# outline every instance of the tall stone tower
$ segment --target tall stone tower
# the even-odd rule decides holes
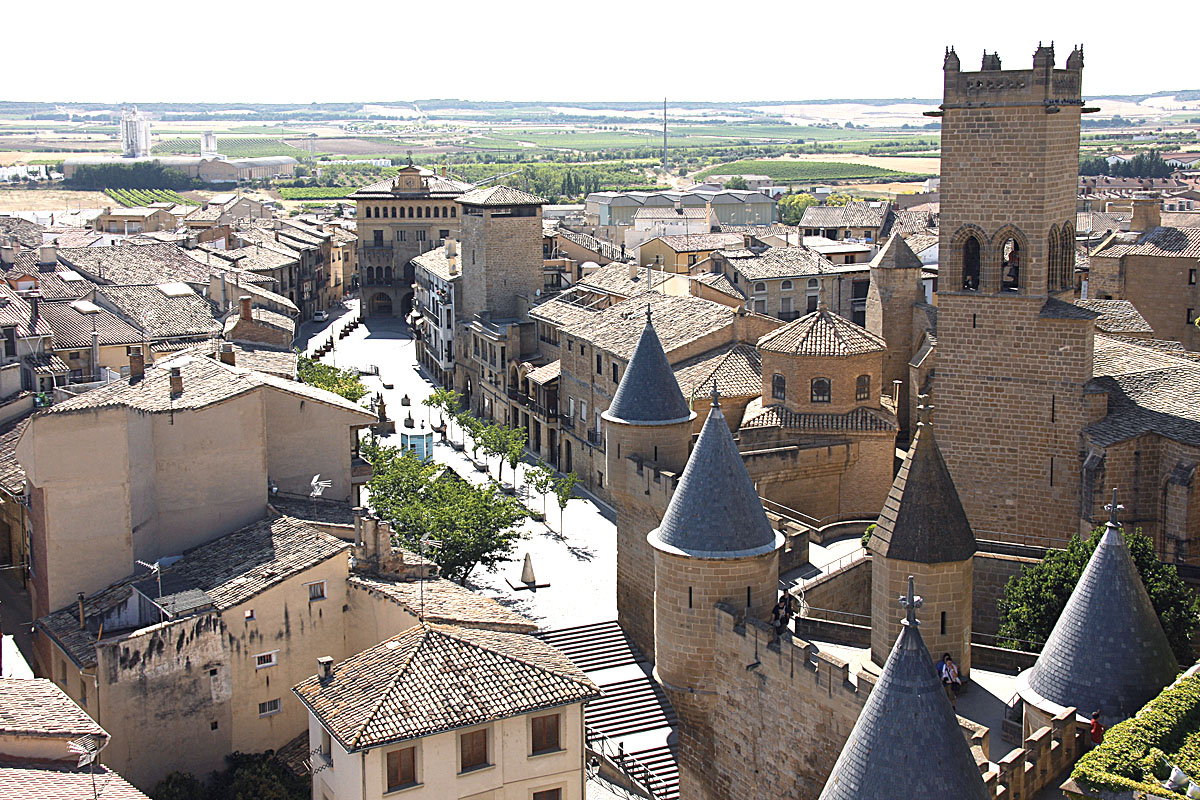
[[[601,415],[606,424],[606,470],[617,515],[617,607],[620,626],[649,659],[654,660],[654,556],[646,535],[657,526],[675,482],[687,463],[694,414],[685,400],[655,330],[647,307],[645,328],[609,408]]]
[[[711,797],[712,788],[699,779],[705,766],[713,763],[715,749],[721,746],[713,737],[710,716],[720,699],[718,692],[724,676],[713,675],[717,634],[715,604],[724,603],[762,620],[768,617],[778,594],[779,552],[784,540],[770,525],[723,414],[714,389],[712,407],[660,525],[647,538],[654,551],[656,675],[680,717],[679,737],[681,797],[701,799]]]
[[[544,283],[542,249],[541,207],[547,200],[509,186],[497,185],[467,192],[457,199],[463,209],[461,217],[463,293],[463,309],[466,320],[485,310],[493,319],[504,320],[522,317],[533,306]]]
[[[1064,69],[1054,69],[1054,47],[1038,46],[1031,69],[1003,71],[997,54],[985,54],[980,72],[962,72],[954,50],[947,51],[944,68],[937,375],[939,439],[945,459],[960,491],[963,505],[978,538],[1032,543],[1043,542],[1043,531],[1075,531],[1079,525],[1081,455],[1078,432],[1086,423],[1083,389],[1092,376],[1092,314],[1054,297],[1070,291],[1074,254],[1074,228],[1081,104],[1082,50],[1073,51]]]
[[[925,300],[922,284],[922,264],[898,233],[894,233],[870,263],[870,283],[867,297],[865,326],[867,330],[883,339],[888,345],[883,357],[881,392],[886,395],[897,380],[901,382],[898,405],[896,411],[902,439],[907,441],[910,435],[909,386],[909,364],[920,338],[914,328],[914,305]]]
[[[902,629],[894,611],[896,597],[901,596],[914,576],[923,589],[924,616],[929,623],[925,638],[936,659],[949,651],[965,679],[969,674],[973,584],[973,557],[978,545],[927,418],[929,407],[920,406],[923,415],[868,544],[872,553],[871,662],[882,667]]]

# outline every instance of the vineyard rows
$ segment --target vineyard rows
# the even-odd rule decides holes
[[[307,151],[290,146],[281,140],[257,137],[218,137],[218,151],[227,157],[240,158],[275,156],[290,156],[299,157],[308,155]],[[198,155],[200,151],[200,138],[175,138],[158,142],[152,148],[152,154],[161,155]]]
[[[282,200],[325,200],[342,199],[359,187],[283,187],[278,190]]]
[[[103,192],[124,207],[142,207],[158,202],[167,202],[179,204],[195,204],[174,191],[166,189],[114,189],[110,188]]]

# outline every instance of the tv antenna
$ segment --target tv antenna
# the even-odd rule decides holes
[[[320,473],[314,475],[311,481],[311,487],[310,498],[315,499],[321,497],[325,489],[330,488],[333,482],[332,480],[321,480]]]
[[[158,589],[157,604],[160,611],[160,622],[165,619],[165,611],[161,605],[162,594],[161,573],[160,564],[156,562],[152,564],[141,560],[136,560],[136,564],[149,570],[155,575]]]
[[[442,541],[426,537],[418,537],[418,542],[419,554],[423,562],[425,561],[424,551],[426,547],[437,549],[442,546]],[[422,575],[419,587],[419,606],[418,621],[424,623],[424,594],[423,590],[425,581],[428,576]],[[424,563],[421,568],[424,569]]]

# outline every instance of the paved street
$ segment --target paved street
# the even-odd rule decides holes
[[[543,628],[560,628],[615,618],[615,526],[609,510],[586,498],[573,498],[561,515],[552,495],[544,500],[549,524],[528,520],[523,526],[526,537],[515,550],[515,559],[491,574],[478,569],[470,576],[469,585],[535,620]],[[408,326],[400,319],[370,318],[344,340],[340,340],[324,361],[342,368],[378,366],[380,375],[362,378],[372,392],[382,392],[390,418],[396,419],[398,432],[384,441],[398,445],[404,418],[411,411],[419,431],[421,423],[429,424],[428,409],[419,403],[437,387],[417,370],[415,344]],[[464,478],[478,484],[489,479],[475,470],[467,456],[438,441],[434,448],[434,459],[451,467]],[[525,554],[530,553],[538,582],[551,585],[534,591],[513,591],[506,578],[518,584]],[[328,325],[304,327],[309,340],[318,343],[325,338]],[[530,495],[527,503],[537,510],[543,507],[542,495]],[[400,400],[407,394],[413,405],[404,408]],[[346,320],[335,320],[330,323],[340,330]],[[456,425],[451,432],[458,441],[462,439]],[[510,481],[506,464],[504,477]],[[517,485],[524,488],[523,478]]]

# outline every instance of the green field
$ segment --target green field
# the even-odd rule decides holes
[[[344,198],[358,187],[283,187],[278,190],[282,200],[330,200]]]
[[[307,151],[293,147],[278,139],[251,137],[220,137],[218,141],[218,149],[221,154],[231,157],[238,158],[272,156],[292,156],[297,158],[308,155]],[[200,150],[200,138],[177,138],[162,141],[152,147],[152,154],[161,155],[177,154],[182,155],[198,155]]]
[[[179,204],[196,204],[192,201],[188,200],[172,190],[164,189],[104,189],[104,193],[124,207],[137,207],[146,206],[156,202],[169,202]]]
[[[843,162],[740,160],[708,168],[695,176],[699,180],[715,174],[755,174],[766,175],[776,181],[784,183],[862,179],[914,180],[928,177],[866,165]]]
[[[774,124],[730,123],[726,124],[668,125],[668,133],[672,136],[693,136],[772,139],[783,141],[808,140],[825,140],[891,138],[901,138],[906,134],[893,130],[889,131],[860,128],[822,127]],[[926,131],[921,132],[928,135]]]

